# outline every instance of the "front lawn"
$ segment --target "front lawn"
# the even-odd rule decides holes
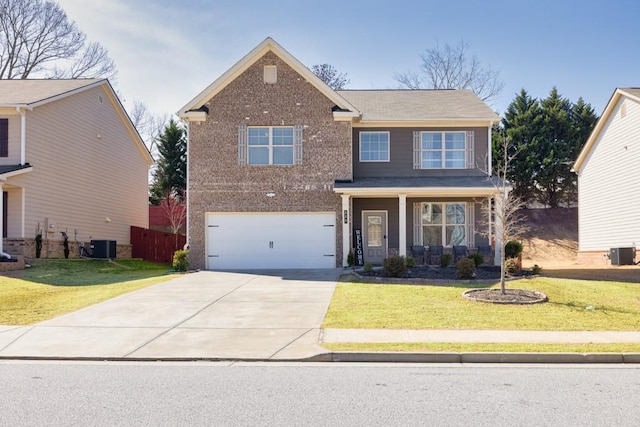
[[[0,325],[28,325],[52,318],[147,286],[165,281],[176,276],[168,274],[170,266],[134,260],[36,260],[30,268],[0,276]]]
[[[342,282],[338,285],[323,324],[323,328],[390,329],[491,329],[557,331],[602,330],[637,330],[640,325],[640,283],[630,283],[561,279],[541,277],[508,282],[507,287],[531,289],[546,293],[550,302],[528,306],[488,304],[466,300],[461,294],[467,289],[486,287],[486,285],[463,283],[443,285],[397,285]]]

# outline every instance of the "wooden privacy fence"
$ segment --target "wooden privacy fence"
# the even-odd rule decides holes
[[[173,254],[176,250],[183,248],[186,242],[186,236],[179,234],[175,234],[131,226],[131,231],[132,257],[144,259],[146,261],[172,264]]]

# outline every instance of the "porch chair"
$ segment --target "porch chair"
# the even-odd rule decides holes
[[[433,257],[438,257],[438,264],[439,262],[439,257],[443,256],[444,251],[444,247],[440,245],[430,245],[428,251],[428,260],[429,264],[433,264]]]
[[[458,263],[456,262],[461,258],[467,257],[468,255],[468,250],[467,246],[459,245],[454,245],[453,247],[454,263]]]
[[[426,262],[425,257],[425,247],[421,245],[414,245],[412,246],[411,247],[411,252],[412,256],[416,262],[416,264],[423,264]]]

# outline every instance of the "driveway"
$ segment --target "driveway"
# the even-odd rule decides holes
[[[335,289],[336,282],[342,270],[273,270],[242,272],[216,272],[206,271],[188,274],[172,280],[127,294],[33,326],[0,329],[0,357],[88,358],[163,359],[233,359],[282,360],[307,358],[327,352],[318,345],[321,324]]]

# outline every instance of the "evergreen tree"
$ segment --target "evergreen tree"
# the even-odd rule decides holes
[[[529,95],[523,88],[508,107],[502,120],[502,125],[505,135],[501,135],[502,130],[498,131],[493,146],[494,160],[494,171],[503,167],[504,158],[502,154],[503,138],[508,138],[510,142],[507,155],[511,159],[507,173],[507,177],[513,187],[514,195],[526,203],[535,197],[534,177],[537,171],[537,144],[539,139],[538,130],[542,120],[538,100]]]
[[[172,118],[157,139],[157,148],[159,157],[157,163],[155,171],[153,173],[153,181],[150,190],[150,203],[158,205],[164,202],[170,203],[176,201],[183,202],[185,197],[186,183],[186,132],[184,128],[179,126]]]
[[[562,97],[554,86],[547,98],[540,102],[541,106],[542,125],[539,130],[540,136],[537,146],[537,150],[539,157],[539,164],[534,185],[539,195],[537,200],[553,208],[558,208],[563,197],[563,188],[574,179],[570,165],[574,159],[572,146],[576,143],[572,139],[571,104],[569,100]]]

